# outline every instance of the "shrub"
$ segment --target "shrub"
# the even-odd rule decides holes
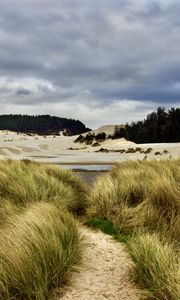
[[[126,153],[136,153],[136,149],[132,148],[128,148],[126,151]]]
[[[163,154],[168,154],[169,152],[169,151],[165,149],[164,151],[163,149]]]
[[[91,145],[94,147],[100,146],[99,142],[95,142]]]
[[[96,141],[104,141],[106,138],[106,133],[103,132],[98,134],[95,136]]]
[[[82,137],[81,133],[74,141],[76,143],[83,143],[85,139],[83,135]]]
[[[151,148],[146,148],[148,149],[144,150],[144,154],[148,154],[151,153],[153,149]]]
[[[157,155],[161,155],[161,152],[158,151],[153,154]]]

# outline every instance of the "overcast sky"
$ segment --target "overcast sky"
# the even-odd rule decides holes
[[[180,0],[174,0],[21,0],[0,0],[0,114],[6,113],[50,114],[65,117],[79,119],[92,128],[105,124],[118,124],[141,119],[161,105],[167,108],[180,106]]]

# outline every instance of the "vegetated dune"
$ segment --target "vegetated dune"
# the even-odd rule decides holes
[[[87,229],[79,230],[79,225],[73,216],[85,216],[88,204],[86,188],[79,178],[70,171],[65,171],[52,166],[43,165],[26,160],[22,161],[5,160],[0,162],[0,259],[1,263],[0,272],[0,299],[27,299],[44,300],[52,296],[52,288],[55,293],[57,289],[69,280],[72,271],[77,270],[82,272],[73,272],[72,285],[74,280],[78,283],[75,288],[68,286],[68,293],[64,293],[64,299],[71,296],[80,299],[97,299],[102,291],[102,299],[118,299],[120,294],[125,299],[139,299],[141,294],[128,278],[131,268],[131,263],[123,246],[114,242],[103,234],[92,232]],[[84,269],[80,267],[82,256],[84,260]],[[84,254],[84,237],[86,241],[86,254]],[[106,285],[110,276],[111,281]],[[96,277],[97,282],[93,282]]]
[[[158,144],[151,144],[137,145],[123,138],[114,140],[110,139],[107,139],[98,143],[99,145],[95,147],[92,145],[86,145],[86,143],[75,143],[77,136],[56,136],[52,135],[44,136],[40,136],[33,134],[29,135],[25,134],[7,131],[0,131],[0,159],[11,158],[20,160],[25,159],[56,164],[61,163],[103,163],[112,163],[130,159],[143,159],[146,154],[148,159],[156,158],[157,159],[167,158],[170,156],[176,157],[180,156],[180,143]],[[152,148],[150,152],[146,153],[147,149]],[[142,151],[138,151],[138,149],[142,149]]]
[[[113,243],[112,239],[98,233],[93,233],[89,230],[79,231],[75,217],[79,216],[86,220],[101,219],[102,222],[111,221],[119,234],[128,242],[128,247],[134,263],[134,278],[142,288],[148,288],[147,294],[150,299],[165,300],[179,300],[179,256],[180,188],[180,160],[126,162],[119,164],[107,175],[98,179],[98,180],[87,194],[87,188],[73,172],[61,170],[55,167],[32,162],[28,160],[18,161],[7,160],[0,162],[0,257],[1,264],[0,273],[0,298],[5,300],[14,299],[29,299],[42,300],[48,298],[50,290],[63,285],[65,281],[69,279],[70,272],[78,267],[83,256],[85,260],[84,265],[85,269],[78,273],[74,273],[71,283],[74,285],[68,287],[68,292],[63,295],[64,299],[98,299],[102,294],[102,299],[140,299],[143,294],[128,280],[132,265],[122,245]],[[81,234],[85,235],[91,247],[87,246],[87,254],[83,255],[84,241]],[[107,279],[111,279],[106,289]],[[98,279],[94,281],[93,276]]]
[[[1,204],[5,200],[10,200],[15,206],[25,207],[31,203],[36,203],[41,201],[45,201],[54,204],[58,207],[66,209],[72,213],[81,214],[86,208],[86,187],[77,176],[74,175],[72,171],[63,170],[54,166],[46,165],[25,160],[20,162],[18,161],[7,160],[3,161],[0,161],[0,180]]]
[[[28,208],[25,212],[12,217],[7,223],[5,228],[0,232],[0,259],[1,263],[0,274],[0,298],[3,299],[47,299],[50,289],[63,284],[68,278],[70,271],[80,262],[82,254],[82,242],[81,237],[77,229],[77,225],[73,217],[65,212],[58,210],[54,205],[43,202]]]
[[[80,263],[83,249],[81,234],[78,229],[76,220],[73,218],[72,213],[76,216],[84,214],[86,207],[86,190],[79,178],[69,171],[64,171],[57,168],[27,161],[15,161],[8,160],[0,162],[0,259],[1,263],[0,272],[0,299],[35,299],[39,300],[48,298],[49,290],[63,284],[68,278],[69,273]]]
[[[129,249],[135,264],[135,278],[142,286],[148,288],[148,294],[151,299],[160,299],[175,300],[180,298],[180,270],[179,259],[180,231],[180,159],[175,160],[157,161],[131,161],[118,164],[108,175],[99,178],[92,189],[90,197],[89,219],[98,218],[111,220],[118,231],[126,235],[129,240]]]

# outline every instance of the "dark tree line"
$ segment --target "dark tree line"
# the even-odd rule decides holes
[[[78,120],[62,118],[48,115],[39,115],[35,116],[23,115],[15,115],[9,114],[11,115],[0,115],[0,130],[10,130],[18,132],[29,133],[35,133],[41,135],[58,134],[60,130],[61,131],[65,130],[66,134],[69,135],[74,135],[86,132],[90,130],[81,122]]]
[[[149,114],[145,120],[136,122],[132,122],[131,124],[127,124],[121,128],[116,128],[114,133],[113,138],[119,138],[124,137],[128,140],[138,143],[150,143],[173,142],[180,142],[180,108],[172,108],[167,112],[164,107],[159,107],[156,112]]]

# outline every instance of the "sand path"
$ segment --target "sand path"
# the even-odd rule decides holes
[[[87,246],[84,257],[83,267],[81,268],[79,273],[74,273],[72,276],[72,280],[70,285],[64,292],[63,296],[57,299],[70,300],[71,299],[86,300],[94,300],[96,299],[101,300],[105,299],[111,300],[111,299],[139,300],[142,293],[130,282],[129,277],[132,267],[132,263],[128,255],[124,245],[113,240],[111,237],[100,232],[93,231],[87,228],[82,229],[87,241]]]

